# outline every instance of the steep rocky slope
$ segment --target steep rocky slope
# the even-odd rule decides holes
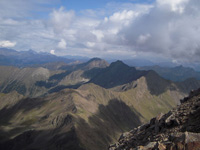
[[[129,132],[122,134],[119,140],[116,144],[110,146],[109,150],[127,150],[131,149],[134,150],[138,149],[143,150],[155,150],[153,149],[165,150],[165,149],[169,150],[173,149],[180,150],[186,149],[191,150],[195,150],[200,149],[200,89],[197,90],[190,93],[189,97],[183,99],[181,105],[165,114],[161,114],[156,117],[151,119],[148,123],[133,129]]]

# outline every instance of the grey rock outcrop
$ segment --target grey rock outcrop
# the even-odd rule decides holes
[[[170,111],[166,114],[161,114],[156,117],[151,119],[148,123],[138,127],[125,134],[121,136],[117,143],[110,145],[109,150],[156,150],[154,149],[163,150],[184,150],[182,149],[195,150],[200,149],[200,89],[196,90],[197,91],[192,91],[188,97],[181,100],[181,104],[177,108]]]

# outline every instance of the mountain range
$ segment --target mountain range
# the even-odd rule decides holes
[[[0,65],[13,66],[21,67],[25,67],[38,64],[42,64],[52,62],[62,62],[69,63],[75,61],[72,59],[68,59],[63,57],[59,57],[55,55],[53,55],[49,53],[38,53],[32,50],[26,51],[18,51],[11,49],[4,48],[0,48]]]
[[[98,150],[107,149],[111,143],[116,142],[122,132],[126,132],[146,122],[160,113],[166,113],[173,108],[180,104],[179,100],[188,95],[189,91],[200,88],[200,81],[194,79],[188,79],[182,82],[175,82],[165,79],[152,70],[147,71],[143,70],[138,70],[134,67],[130,67],[121,61],[117,61],[110,64],[103,60],[98,58],[94,58],[84,63],[76,62],[72,63],[60,62],[49,62],[26,67],[8,66],[0,66],[0,149],[9,150],[45,149],[52,150],[56,149],[81,150]]]
[[[200,72],[195,71],[194,69],[187,67],[183,67],[181,64],[180,66],[172,67],[173,68],[168,67],[152,66],[138,67],[139,70],[153,70],[159,74],[161,76],[166,79],[174,81],[179,81],[177,82],[183,81],[189,78],[194,78],[200,80]]]

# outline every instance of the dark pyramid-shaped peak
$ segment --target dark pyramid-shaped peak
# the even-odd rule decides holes
[[[123,62],[121,60],[117,60],[117,61],[111,63],[111,66],[129,66],[127,65]]]
[[[148,88],[151,94],[154,95],[160,95],[160,94],[165,92],[166,91],[171,87],[171,81],[165,79],[158,75],[155,71],[151,70],[150,71],[149,70],[145,76],[147,82]]]
[[[117,62],[113,62],[110,64],[110,68],[123,69],[124,70],[125,69],[129,70],[130,69],[135,70],[135,68],[133,67],[131,67],[126,64],[120,60],[115,61]]]
[[[142,76],[147,72],[145,71],[139,71],[134,68],[135,67],[130,67],[122,62],[118,60],[118,61],[111,63],[111,65],[110,66],[99,71],[99,72],[90,82],[94,83],[101,86],[105,88],[111,88],[116,86],[125,84],[130,82],[136,80]]]

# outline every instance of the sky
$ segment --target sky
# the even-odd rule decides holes
[[[184,62],[195,62],[199,63],[200,59],[200,0],[110,0],[33,0],[0,0],[0,47],[14,49],[20,51],[25,51],[31,49],[40,52],[48,52],[52,54],[60,56],[71,55],[119,59],[132,59],[142,57],[156,60],[157,58],[161,60],[167,59],[175,63]]]

